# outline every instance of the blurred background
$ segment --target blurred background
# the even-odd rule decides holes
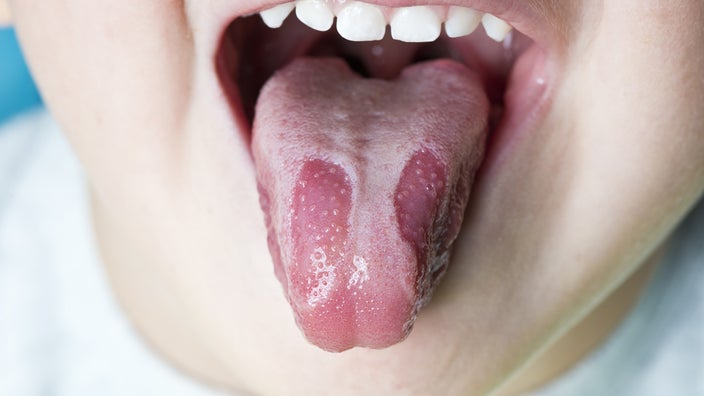
[[[24,61],[17,42],[13,29],[9,28],[0,28],[0,125],[14,116],[22,112],[36,107],[41,106],[41,100]]]

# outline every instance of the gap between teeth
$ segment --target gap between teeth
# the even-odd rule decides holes
[[[300,21],[315,30],[326,31],[330,29],[337,17],[337,30],[342,37],[351,41],[375,41],[384,38],[387,24],[391,26],[391,35],[396,40],[407,42],[432,42],[438,38],[443,24],[446,34],[450,37],[461,37],[471,34],[481,22],[488,37],[501,43],[513,29],[507,22],[488,13],[484,14],[471,8],[455,6],[416,6],[392,8],[379,6],[359,1],[349,0],[297,0],[281,4],[260,12],[261,17],[265,24],[271,28],[279,28],[293,10]]]

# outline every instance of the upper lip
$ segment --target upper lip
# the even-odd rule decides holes
[[[463,0],[419,1],[397,0],[365,0],[366,2],[374,4],[392,7],[400,7],[418,5],[449,5],[468,7],[473,8],[479,11],[492,14],[506,21],[518,30],[530,37],[535,41],[541,42],[549,39],[554,35],[546,34],[545,30],[551,26],[548,22],[549,18],[549,14],[540,11],[550,11],[544,7],[537,7],[542,1],[530,0]]]
[[[365,0],[366,2],[378,5],[392,7],[399,7],[419,5],[453,5],[473,8],[479,11],[492,14],[506,21],[522,33],[526,35],[539,45],[544,48],[553,46],[560,41],[561,33],[557,24],[550,22],[556,19],[551,15],[558,11],[553,7],[547,6],[545,0],[441,0],[437,1],[417,0]],[[208,21],[201,21],[203,25],[209,29],[215,26],[217,30],[209,35],[213,38],[210,50],[214,54],[217,50],[218,41],[229,24],[238,17],[257,13],[261,11],[286,2],[281,0],[275,1],[266,0],[253,2],[243,7],[241,3],[236,1],[218,3],[207,17]]]

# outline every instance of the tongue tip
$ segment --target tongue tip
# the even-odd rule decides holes
[[[320,335],[316,334],[310,336],[304,331],[307,340],[315,346],[327,352],[336,353],[341,353],[354,348],[360,348],[380,350],[391,347],[405,340],[409,335],[412,326],[409,326],[407,331],[401,333],[388,335],[378,334],[371,338],[360,340],[348,341],[337,338],[325,337],[320,337]]]
[[[344,352],[354,348],[377,349],[385,349],[404,341],[410,333],[412,325],[405,331],[388,334],[375,334],[371,337],[360,339],[350,340],[345,337],[339,337],[335,335],[331,336],[322,335],[317,332],[309,333],[303,330],[305,336],[308,341],[315,346],[327,352],[338,353]]]
[[[352,314],[331,315],[328,313],[317,310],[307,313],[302,313],[295,310],[296,322],[308,341],[319,348],[329,352],[342,352],[356,347],[372,349],[384,349],[404,341],[410,333],[415,322],[417,309],[415,305],[411,307],[396,303],[389,303],[375,311],[371,309],[358,311]]]

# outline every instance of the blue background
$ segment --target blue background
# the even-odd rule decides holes
[[[9,28],[0,28],[0,125],[13,116],[21,112],[41,105],[41,100],[27,68],[21,53],[13,30]]]

